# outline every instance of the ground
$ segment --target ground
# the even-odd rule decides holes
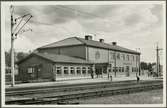
[[[143,92],[129,94],[117,95],[113,96],[103,97],[88,99],[75,100],[72,102],[79,102],[79,104],[163,104],[163,91],[162,89],[158,89],[158,90],[147,91]]]

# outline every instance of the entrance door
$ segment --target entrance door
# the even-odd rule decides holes
[[[129,66],[126,66],[126,75],[128,78],[129,74]]]

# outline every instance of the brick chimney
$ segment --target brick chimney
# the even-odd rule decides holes
[[[112,42],[112,45],[117,45],[117,42]]]
[[[104,43],[104,39],[99,39],[99,42]]]
[[[90,35],[85,35],[85,40],[92,40],[92,36]]]

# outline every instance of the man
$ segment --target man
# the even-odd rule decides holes
[[[140,78],[139,78],[138,74],[136,77],[137,79],[137,83],[139,83]]]

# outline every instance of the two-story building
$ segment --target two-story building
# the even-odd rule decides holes
[[[140,53],[120,46],[115,42],[111,44],[105,43],[103,38],[98,41],[92,40],[92,36],[88,35],[84,37],[86,38],[73,37],[67,38],[63,40],[46,45],[36,49],[36,51],[31,54],[24,59],[18,62],[20,79],[22,80],[51,79],[55,80],[61,77],[66,78],[86,77],[90,76],[91,72],[93,72],[93,75],[98,75],[105,76],[112,75],[116,77],[122,76],[127,77],[139,73],[140,61]]]

